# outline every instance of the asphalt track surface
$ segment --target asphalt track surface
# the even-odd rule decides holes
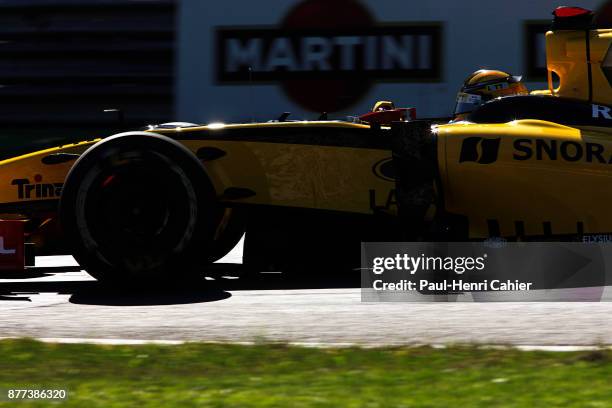
[[[22,273],[0,273],[0,337],[58,338],[63,340],[98,339],[113,341],[220,341],[243,342],[276,341],[318,345],[359,345],[370,346],[412,344],[441,344],[473,342],[487,344],[541,346],[569,345],[574,346],[612,345],[612,302],[557,302],[361,303],[358,276],[330,274],[330,278],[316,281],[309,279],[289,279],[282,274],[263,274],[256,280],[239,279],[241,247],[237,248],[207,273],[200,286],[166,292],[122,293],[104,289],[77,266],[71,257],[37,257],[37,267]]]

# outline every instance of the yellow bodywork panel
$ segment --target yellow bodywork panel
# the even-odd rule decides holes
[[[215,147],[227,152],[226,156],[206,164],[206,168],[219,194],[229,187],[247,188],[257,193],[253,197],[241,199],[240,203],[258,204],[342,211],[360,213],[371,213],[370,190],[375,190],[376,205],[384,205],[394,187],[394,182],[378,178],[373,174],[372,167],[379,161],[390,157],[390,152],[382,150],[274,143],[223,141],[208,140],[204,141],[181,140],[182,143],[195,153],[200,147]]]
[[[155,130],[151,132],[166,135],[176,139],[195,154],[202,147],[213,147],[223,150],[226,154],[222,157],[203,164],[221,200],[226,189],[232,187],[246,188],[256,192],[254,196],[229,202],[307,208],[368,214],[372,214],[374,207],[393,214],[397,212],[394,196],[394,181],[375,175],[374,168],[376,164],[391,158],[390,150],[292,143],[216,140],[214,130],[229,129],[234,130],[247,129],[286,128],[289,133],[292,128],[303,127],[305,122],[234,125]],[[59,199],[61,186],[74,161],[51,165],[43,164],[42,158],[55,153],[82,153],[96,141],[90,141],[36,152],[0,162],[0,204]],[[348,123],[310,122],[308,126],[315,132],[317,127],[369,129],[369,126]],[[208,132],[205,138],[194,136],[199,130]]]
[[[36,201],[58,199],[66,176],[74,162],[73,160],[58,164],[48,165],[43,163],[42,159],[52,154],[63,153],[79,154],[101,139],[97,139],[43,150],[1,161],[0,163],[0,204],[19,203],[31,201]]]
[[[397,212],[394,194],[394,181],[377,176],[373,170],[376,164],[391,157],[390,150],[273,142],[215,140],[215,131],[230,130],[236,131],[254,129],[286,129],[289,134],[293,129],[308,128],[315,132],[320,128],[345,129],[370,129],[369,125],[340,122],[313,121],[309,122],[282,122],[259,124],[224,125],[218,124],[205,127],[184,128],[172,135],[195,154],[201,147],[214,147],[227,152],[225,156],[204,164],[219,195],[228,187],[248,188],[257,194],[240,200],[241,203],[307,208],[368,214],[373,212],[373,206],[393,214]],[[196,139],[189,136],[203,130],[210,132],[206,139]],[[168,135],[173,131],[163,130],[153,130],[158,133]]]
[[[584,130],[537,120],[522,120],[504,124],[451,124],[437,127],[439,164],[446,211],[467,216],[469,220],[471,238],[490,236],[489,220],[498,223],[500,236],[516,236],[518,223],[522,224],[525,236],[541,236],[546,234],[547,225],[551,234],[576,234],[581,227],[584,233],[612,231],[612,147],[612,130],[608,128]]]

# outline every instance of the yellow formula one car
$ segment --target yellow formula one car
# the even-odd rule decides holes
[[[412,112],[383,102],[360,121],[287,121],[285,115],[275,122],[231,125],[213,124],[205,126],[174,123],[40,151],[0,162],[0,218],[28,220],[28,239],[42,249],[71,253],[93,277],[109,281],[140,279],[153,281],[183,278],[227,253],[246,231],[244,264],[259,269],[313,266],[312,270],[326,272],[335,265],[359,264],[359,242],[410,239],[463,240],[502,237],[509,239],[574,238],[612,232],[612,217],[608,207],[612,201],[612,86],[612,29],[590,28],[591,13],[576,8],[558,9],[552,31],[547,33],[547,52],[550,90],[530,95],[505,97],[484,103],[464,121],[436,126],[426,121],[409,120]],[[558,87],[553,89],[553,73],[561,79]]]

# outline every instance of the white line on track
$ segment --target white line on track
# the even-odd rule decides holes
[[[449,345],[443,344],[414,344],[408,345],[404,344],[372,343],[365,344],[344,342],[340,343],[304,342],[273,342],[267,343],[263,340],[254,341],[222,342],[200,341],[202,342],[175,340],[155,340],[107,338],[35,338],[34,340],[47,343],[72,344],[118,345],[180,345],[189,343],[212,344],[258,345],[269,344],[286,344],[294,346],[312,348],[342,348],[357,347],[367,349],[377,348],[402,347],[417,347],[428,346],[439,349],[443,349],[449,347]],[[478,344],[476,348],[485,349],[493,349],[504,350],[517,349],[523,351],[573,352],[583,351],[608,350],[612,350],[612,345],[603,346],[565,345],[519,345],[507,346]],[[15,337],[0,337],[0,340],[19,339]]]

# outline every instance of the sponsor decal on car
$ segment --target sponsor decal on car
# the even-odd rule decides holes
[[[513,151],[512,158],[517,161],[536,160],[549,160],[553,161],[560,160],[568,162],[581,162],[604,164],[612,164],[612,152],[606,150],[605,146],[599,143],[591,142],[581,143],[576,141],[533,138],[519,138],[512,142]],[[459,159],[459,163],[468,162],[473,162],[481,164],[492,164],[498,160],[501,138],[490,139],[479,137],[467,137],[462,143]]]
[[[606,106],[593,104],[592,107],[592,114],[593,118],[602,118],[610,120],[612,120],[612,112],[611,114],[612,109],[611,108]]]
[[[386,181],[395,181],[396,176],[395,175],[395,169],[393,163],[393,158],[389,157],[379,161],[375,163],[372,169],[373,172],[377,177]]]
[[[16,253],[16,249],[11,249],[5,248],[4,237],[0,236],[0,255],[13,255]]]
[[[43,183],[42,176],[40,175],[35,175],[32,183],[29,178],[20,178],[12,180],[11,185],[17,186],[17,197],[19,200],[28,199],[55,198],[61,196],[61,191],[63,187],[63,183]]]
[[[537,160],[561,160],[569,162],[573,162],[584,161],[589,163],[612,164],[612,153],[605,151],[605,147],[598,143],[588,142],[583,144],[573,141],[566,141],[539,139],[516,139],[513,144],[514,149],[513,160],[524,161],[534,158]]]
[[[482,164],[490,164],[497,161],[500,143],[500,138],[492,139],[488,139],[480,137],[469,137],[463,140],[459,161],[460,162],[476,162]]]
[[[13,271],[24,269],[24,222],[20,220],[2,220],[0,223],[0,270],[8,270]]]

